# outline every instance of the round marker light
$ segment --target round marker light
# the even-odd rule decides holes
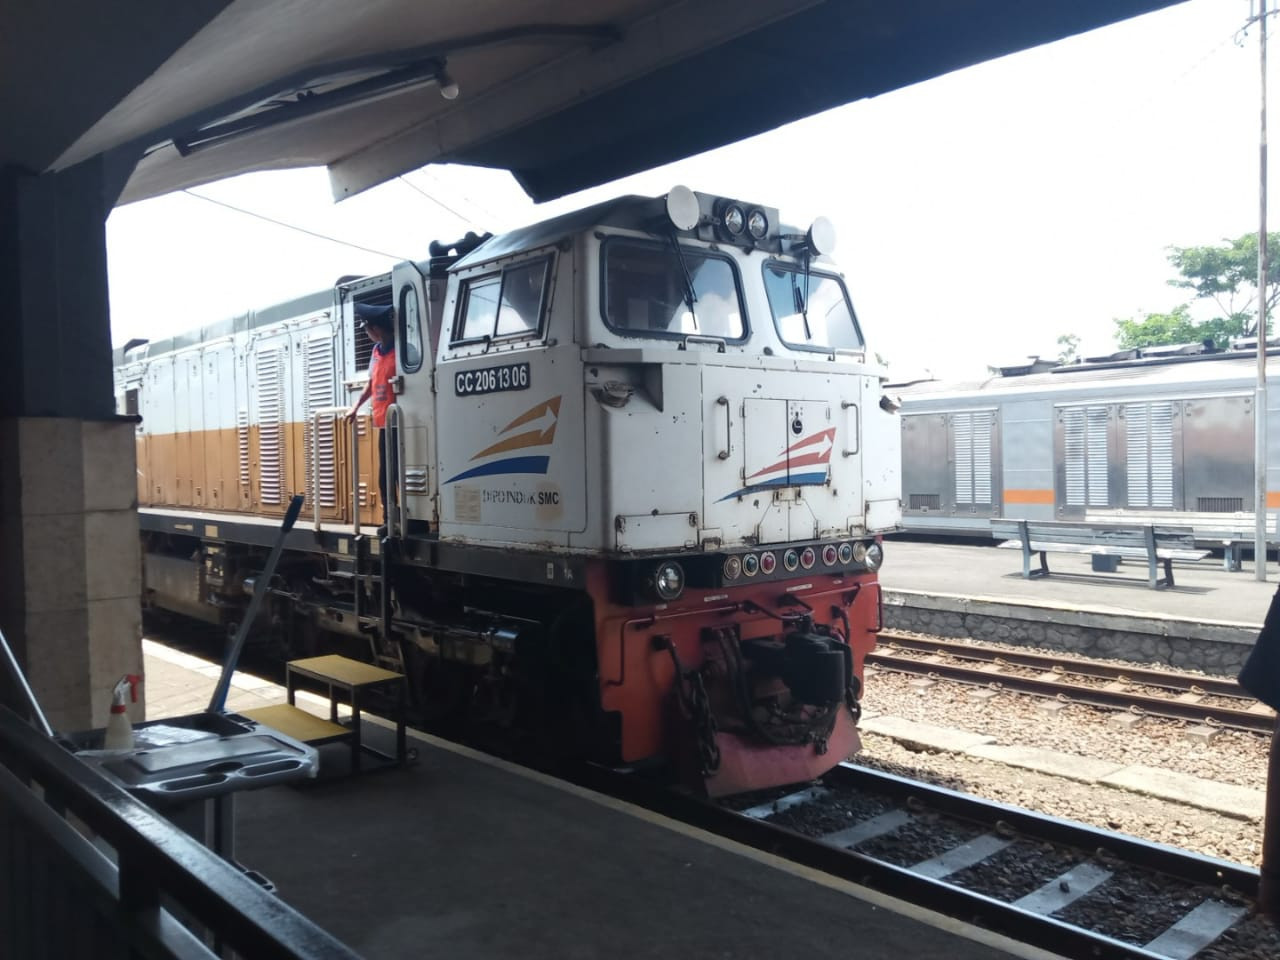
[[[742,569],[745,575],[749,577],[755,576],[759,571],[760,564],[756,555],[752,554],[743,555],[742,562]]]
[[[854,553],[852,545],[848,543],[840,543],[838,550],[838,558],[841,565],[849,565],[853,560]]]
[[[771,552],[766,552],[760,555],[760,569],[763,574],[767,575],[771,574],[775,571],[777,564],[777,559],[775,554]]]
[[[836,566],[838,555],[836,546],[831,543],[823,547],[822,558],[824,565],[829,566]]]
[[[666,208],[669,220],[677,231],[688,231],[696,227],[700,219],[700,207],[699,202],[694,192],[687,187],[678,185],[671,189],[666,198]]]
[[[750,235],[757,241],[764,239],[768,232],[769,224],[767,217],[762,210],[756,209],[750,212],[747,219],[747,229]]]
[[[817,561],[817,554],[813,547],[807,547],[800,553],[800,565],[806,570],[811,569]]]
[[[806,235],[806,244],[809,250],[815,255],[829,254],[834,250],[836,243],[835,228],[828,219],[820,216],[814,220]]]
[[[794,549],[787,549],[783,556],[783,564],[785,569],[790,572],[794,572],[798,568],[800,560],[798,552]]]
[[[654,589],[658,596],[665,601],[675,600],[682,594],[685,584],[685,577],[682,567],[676,562],[664,562],[657,567],[654,577]]]
[[[878,570],[882,565],[884,559],[882,546],[878,543],[873,542],[867,547],[865,561],[867,568],[872,571]]]
[[[738,579],[742,572],[742,562],[737,556],[730,556],[724,561],[723,568],[723,576],[725,580],[734,580]]]
[[[859,542],[854,545],[853,552],[853,558],[856,562],[861,563],[865,561],[867,553],[867,545],[861,542]]]
[[[737,204],[731,204],[724,209],[722,220],[724,228],[730,235],[737,236],[743,233],[746,226],[746,216],[742,207]]]

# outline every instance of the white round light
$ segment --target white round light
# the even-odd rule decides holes
[[[725,208],[723,215],[723,224],[728,233],[735,236],[741,234],[746,226],[746,216],[742,207],[736,204],[731,204]]]
[[[667,601],[675,600],[682,594],[685,584],[685,579],[683,571],[680,565],[674,562],[667,562],[660,565],[655,572],[654,581],[654,589],[660,598]]]
[[[666,196],[666,208],[668,216],[673,226],[680,231],[688,231],[696,227],[700,219],[700,205],[694,192],[687,187],[678,185],[672,188]]]
[[[747,222],[747,229],[751,236],[756,240],[762,240],[767,234],[769,227],[768,219],[764,212],[756,208],[749,214]]]
[[[823,255],[832,253],[836,244],[836,237],[834,225],[826,218],[821,216],[816,218],[807,233],[806,239],[809,250],[816,255]]]
[[[865,563],[868,569],[872,571],[878,570],[881,566],[884,558],[882,546],[878,543],[873,542],[866,549]]]
[[[742,564],[740,559],[735,556],[731,556],[724,561],[723,570],[723,575],[726,580],[735,580],[741,575],[742,569]]]
[[[867,553],[867,545],[859,541],[853,548],[853,558],[856,562],[861,563],[865,560]]]

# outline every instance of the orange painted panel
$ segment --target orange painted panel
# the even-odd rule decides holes
[[[1004,494],[1004,503],[1009,504],[1043,504],[1052,505],[1054,501],[1054,491],[1047,489],[1005,489]]]
[[[1267,496],[1267,506],[1269,509],[1274,508],[1280,508],[1280,491],[1268,491]]]

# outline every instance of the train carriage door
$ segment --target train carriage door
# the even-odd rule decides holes
[[[396,315],[396,348],[397,370],[401,377],[400,390],[395,402],[400,409],[401,446],[404,458],[400,474],[404,485],[399,500],[411,521],[426,521],[434,526],[437,521],[435,505],[436,479],[434,474],[435,416],[435,394],[433,388],[434,357],[428,349],[432,336],[427,284],[418,264],[406,261],[392,268],[393,303]]]

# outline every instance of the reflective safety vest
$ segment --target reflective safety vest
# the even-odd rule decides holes
[[[381,428],[385,427],[387,407],[395,400],[390,381],[396,376],[396,365],[394,348],[383,350],[375,345],[373,362],[370,372],[372,391],[371,395],[374,426]]]

